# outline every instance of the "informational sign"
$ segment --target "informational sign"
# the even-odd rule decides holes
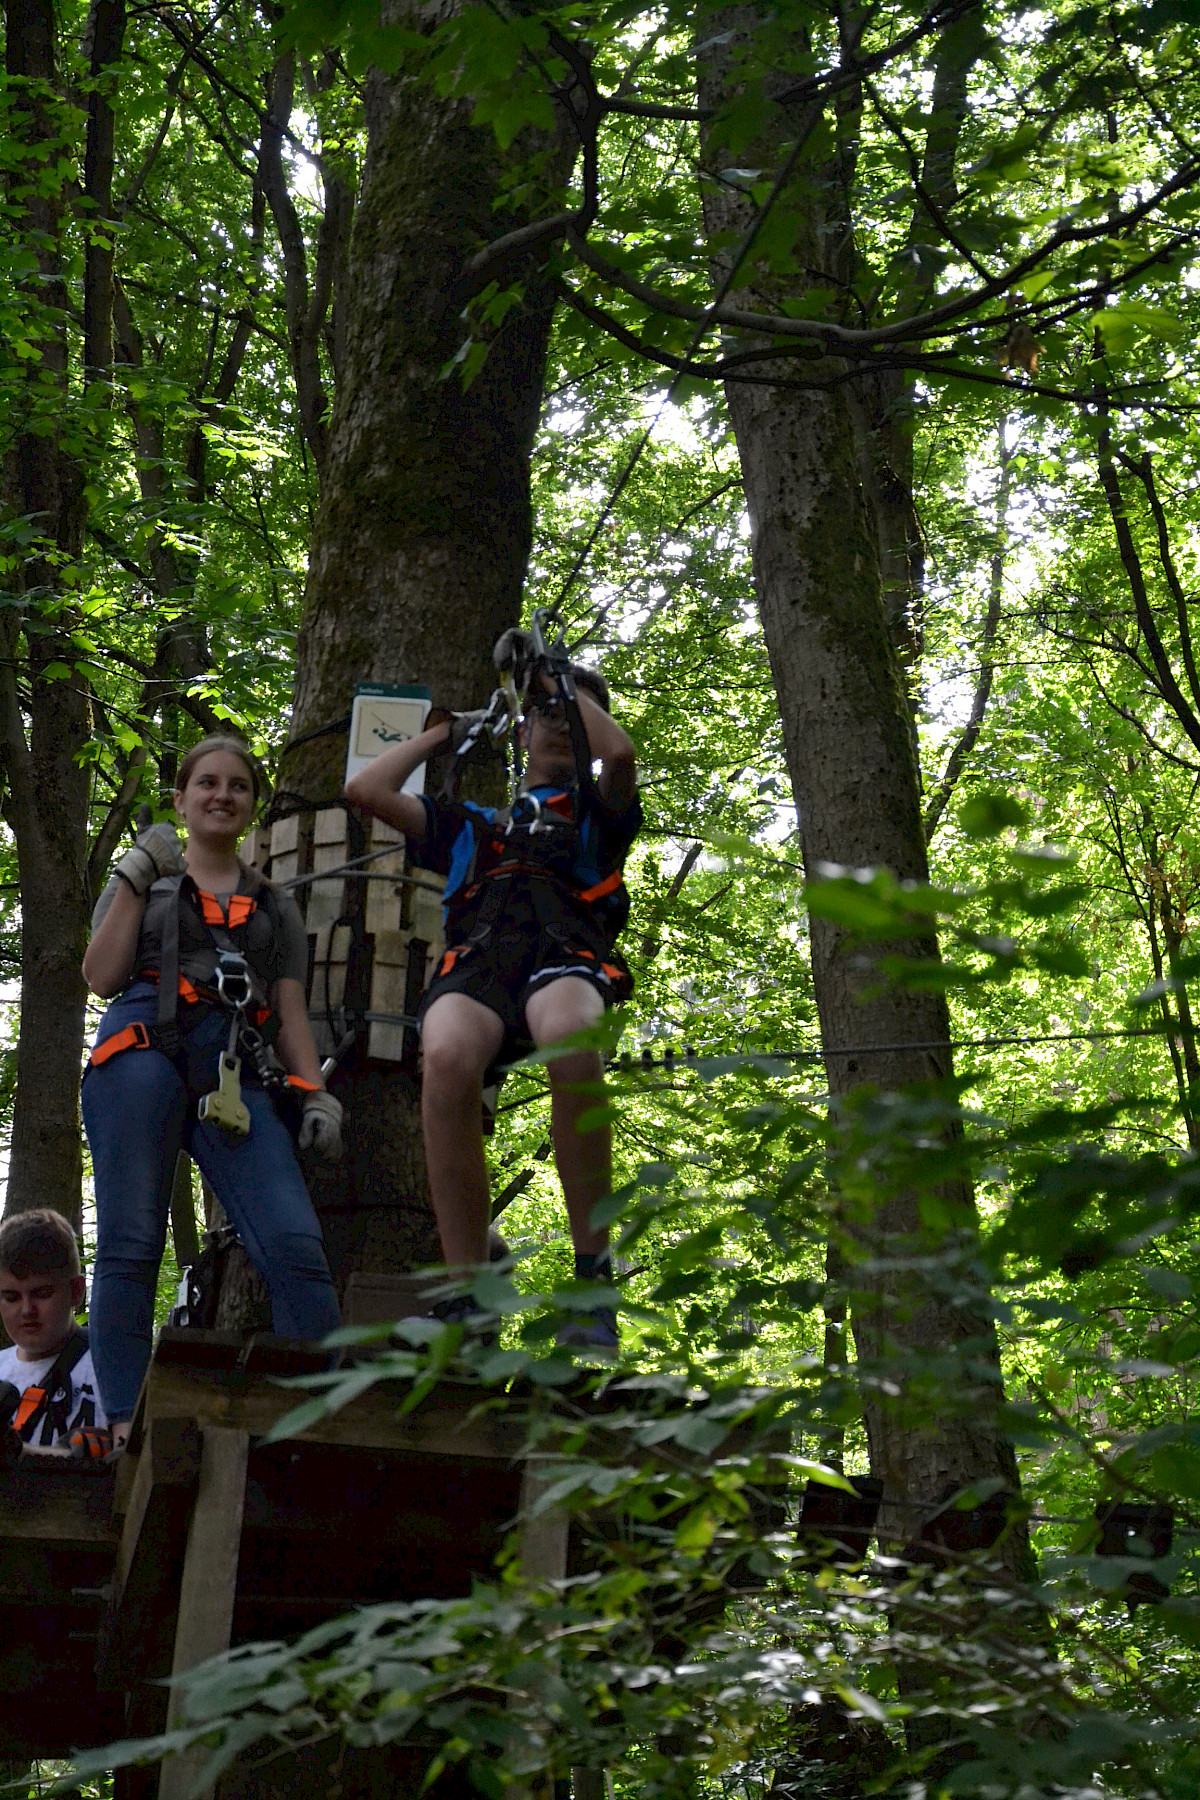
[[[430,689],[421,685],[403,686],[364,684],[356,688],[353,702],[346,765],[346,780],[354,775],[383,752],[420,734],[431,706]],[[424,786],[424,765],[420,765],[403,785],[402,791],[420,794]]]

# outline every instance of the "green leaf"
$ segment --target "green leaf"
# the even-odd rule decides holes
[[[1028,807],[1009,795],[1000,793],[976,794],[960,808],[958,816],[961,828],[968,837],[979,841],[997,837],[1006,829],[1024,827],[1029,823]]]

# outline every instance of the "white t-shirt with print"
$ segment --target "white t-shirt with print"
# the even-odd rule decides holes
[[[50,1413],[44,1412],[34,1426],[32,1438],[27,1441],[40,1448],[65,1443],[71,1431],[87,1425],[103,1426],[107,1422],[101,1403],[90,1353],[86,1349],[70,1373],[71,1391],[70,1406],[64,1409],[61,1402]],[[15,1346],[0,1350],[0,1382],[10,1382],[23,1394],[30,1386],[39,1386],[54,1366],[56,1355],[32,1361],[21,1361]]]

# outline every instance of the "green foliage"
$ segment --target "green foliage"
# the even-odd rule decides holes
[[[1099,473],[1110,457],[1166,661],[1194,704],[1188,628],[1197,575],[1197,182],[1189,148],[1198,81],[1194,7],[1157,3],[961,11],[938,32],[909,4],[866,16],[868,71],[816,125],[737,279],[737,305],[813,326],[884,332],[863,366],[907,438],[927,569],[912,693],[928,792],[959,744],[989,668],[980,728],[932,842],[929,885],[844,869],[803,890],[778,711],[756,614],[737,458],[713,367],[749,340],[712,332],[564,606],[636,738],[649,828],[632,864],[633,1063],[613,1070],[624,1342],[638,1374],[609,1393],[603,1425],[581,1423],[575,1363],[552,1346],[556,1320],[595,1297],[572,1285],[536,1062],[511,1077],[491,1154],[497,1186],[532,1175],[504,1215],[519,1278],[487,1276],[478,1297],[504,1320],[500,1348],[476,1351],[455,1331],[406,1333],[308,1398],[318,1410],[382,1379],[412,1408],[443,1378],[470,1382],[485,1406],[530,1393],[529,1430],[550,1486],[592,1545],[594,1572],[552,1592],[525,1588],[516,1565],[456,1602],[375,1609],[287,1646],[248,1647],[193,1678],[187,1730],[223,1757],[329,1734],[366,1745],[426,1732],[490,1794],[546,1765],[610,1763],[621,1795],[859,1792],[1193,1796],[1200,1782],[1195,1540],[1200,1503],[1194,1031],[1197,741],[1161,688]],[[0,594],[30,640],[65,617],[95,695],[93,826],[100,825],[144,742],[156,760],[202,729],[188,702],[223,709],[269,747],[283,735],[315,478],[290,386],[282,266],[256,197],[257,103],[279,47],[295,48],[306,110],[294,116],[292,193],[311,264],[322,225],[314,158],[355,185],[368,66],[431,82],[502,151],[506,194],[545,217],[582,204],[582,173],[560,192],[521,153],[524,126],[547,126],[572,46],[587,44],[597,85],[659,111],[604,114],[590,266],[557,241],[550,268],[563,289],[539,445],[529,601],[550,604],[634,446],[712,291],[711,263],[739,234],[704,232],[704,201],[735,189],[761,208],[795,140],[768,94],[834,68],[841,9],[798,3],[752,14],[737,53],[745,82],[699,136],[693,83],[703,39],[730,42],[725,10],[462,6],[420,33],[380,21],[378,5],[295,2],[271,42],[249,14],[217,12],[204,38],[214,77],[186,65],[164,14],[139,12],[119,74],[116,265],[142,355],[85,382],[78,373],[81,265],[96,224],[80,206],[64,220],[67,312],[32,280],[37,248],[17,232],[0,252],[3,428],[55,436],[86,468],[86,551],[51,592]],[[916,1568],[890,1553],[837,1572],[796,1540],[799,1484],[867,1469],[862,1395],[887,1393],[911,1429],[968,1424],[996,1383],[974,1335],[951,1352],[858,1354],[843,1314],[869,1317],[885,1274],[997,1325],[1010,1429],[1040,1560],[1035,1579],[973,1560]],[[810,916],[834,924],[876,979],[944,990],[960,1048],[955,1081],[890,1095],[864,1091],[831,1122],[806,951]],[[1168,1500],[1177,1511],[1168,1603],[1127,1615],[1118,1591],[1132,1560],[1095,1555],[1093,1505],[1105,1494]],[[80,106],[48,93],[49,137],[0,132],[12,194],[81,182]],[[138,705],[160,644],[186,627],[213,659],[161,720]],[[931,197],[938,53],[968,66],[953,184]],[[37,518],[0,518],[0,577],[54,555]],[[473,297],[466,324],[492,328],[523,301],[524,265]],[[779,336],[790,379],[843,380],[810,339]],[[897,1195],[918,1201],[912,1237],[884,1243],[871,1230]],[[81,6],[59,9],[74,91],[84,94]],[[816,207],[825,240],[849,244],[845,262],[813,268],[806,224]],[[244,317],[250,337],[233,395],[218,390],[218,371]],[[949,1770],[917,1739],[924,1714],[965,1753]],[[1017,324],[1041,347],[1036,370],[998,359]],[[73,350],[66,391],[41,366],[57,332]],[[967,1177],[979,1196],[979,1234],[945,1196]],[[446,379],[471,379],[485,351],[469,334]],[[319,349],[323,379],[335,383],[332,329]],[[158,800],[153,762],[138,796]]]

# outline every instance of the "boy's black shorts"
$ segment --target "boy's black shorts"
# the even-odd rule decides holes
[[[498,1015],[504,1025],[506,1040],[518,1043],[529,1039],[524,1010],[528,998],[546,983],[568,975],[586,978],[602,996],[606,1008],[627,998],[634,983],[618,952],[590,950],[571,938],[552,937],[535,916],[502,917],[483,946],[462,945],[446,950],[419,1005],[418,1018],[422,1021],[430,1006],[445,993],[462,993],[484,1005]]]

